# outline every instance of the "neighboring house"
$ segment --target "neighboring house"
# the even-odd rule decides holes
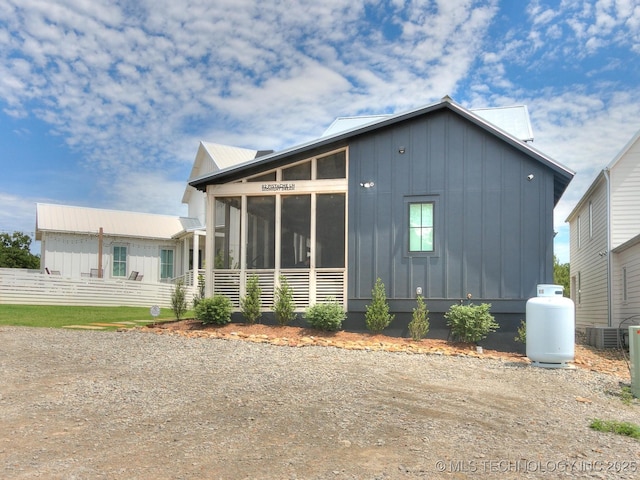
[[[614,346],[605,337],[615,341],[618,328],[640,322],[640,130],[608,165],[598,175],[566,220],[570,225],[570,254],[571,294],[576,306],[576,329],[588,333],[588,342],[602,346]]]
[[[197,219],[142,213],[38,203],[36,207],[36,239],[41,241],[41,269],[46,273],[59,275],[70,278],[95,277],[113,279],[126,279],[150,282],[168,282],[192,269],[194,231],[201,230],[202,226]]]
[[[73,206],[38,204],[36,210],[36,239],[41,241],[41,268],[44,273],[51,273],[69,278],[96,277],[129,279],[148,282],[169,282],[182,277],[187,285],[197,285],[197,274],[205,263],[204,252],[204,241],[199,239],[205,235],[205,195],[187,184],[182,201],[188,208],[188,217],[182,217],[113,210],[107,210]],[[264,152],[204,142],[200,142],[191,173],[190,179],[253,159]],[[102,242],[100,242],[100,229],[102,229]]]
[[[297,310],[331,296],[342,302],[353,325],[361,325],[377,277],[384,281],[391,310],[406,323],[419,293],[425,297],[431,318],[438,317],[470,294],[474,302],[491,302],[494,315],[506,329],[514,330],[524,316],[526,300],[536,295],[536,284],[553,282],[553,210],[575,173],[524,142],[530,139],[530,129],[517,137],[446,97],[440,102],[402,114],[372,118],[333,129],[317,140],[228,167],[191,180],[188,184],[207,194],[207,216],[206,257],[216,259],[206,267],[207,293],[226,293],[237,309],[248,275],[258,275],[262,287],[264,307],[270,308],[281,275],[293,288]]]

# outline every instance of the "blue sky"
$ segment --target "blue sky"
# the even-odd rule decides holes
[[[482,0],[403,1],[399,0],[266,0],[2,0],[0,8],[0,231],[35,231],[35,202],[44,202],[184,215],[187,209],[180,202],[200,140],[256,149],[281,149],[318,137],[336,116],[400,112],[429,104],[447,95],[467,108],[526,104],[529,110],[535,138],[533,146],[578,173],[555,210],[556,253],[564,263],[569,261],[567,216],[600,170],[608,164],[640,127],[640,0]]]

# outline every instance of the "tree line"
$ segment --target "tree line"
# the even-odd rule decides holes
[[[33,255],[30,250],[32,240],[30,236],[21,232],[13,232],[12,234],[6,233],[0,233],[0,268],[15,268],[40,269],[40,259],[39,255]]]

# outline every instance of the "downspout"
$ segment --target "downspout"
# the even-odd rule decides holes
[[[611,194],[610,175],[610,171],[607,166],[603,171],[606,181],[607,214],[607,223],[606,227],[607,241],[607,253],[606,257],[607,261],[607,304],[608,326],[612,327],[612,273],[611,250]]]

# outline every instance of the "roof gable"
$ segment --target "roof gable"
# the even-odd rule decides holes
[[[554,203],[558,202],[575,173],[511,134],[499,128],[481,116],[455,103],[450,97],[446,96],[440,102],[399,114],[384,116],[363,125],[356,125],[352,128],[277,152],[194,179],[188,183],[194,187],[204,191],[208,184],[221,184],[236,180],[248,175],[284,164],[290,159],[293,160],[302,154],[325,148],[334,148],[338,145],[345,145],[350,138],[413,119],[420,116],[445,109],[450,110],[477,125],[486,131],[554,171]]]

